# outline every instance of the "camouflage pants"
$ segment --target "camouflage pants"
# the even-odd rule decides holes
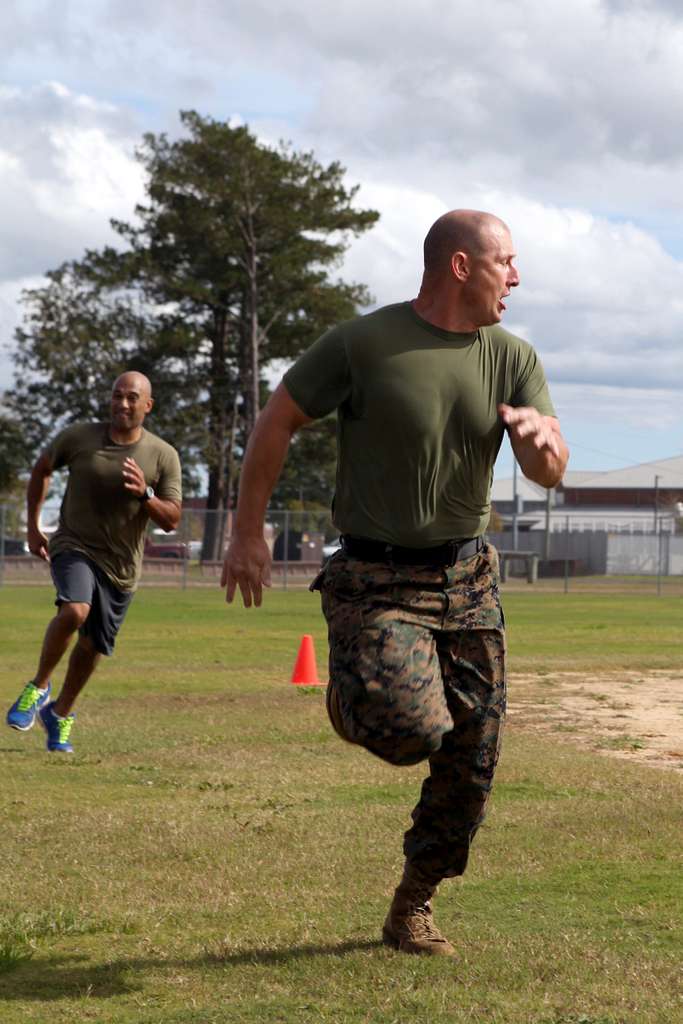
[[[483,818],[497,760],[505,708],[504,623],[499,597],[498,553],[488,544],[478,554],[449,568],[427,568],[363,561],[338,552],[310,587],[321,591],[323,611],[328,622],[330,686],[335,688],[345,736],[393,765],[412,765],[428,758],[430,772],[423,784],[420,799],[412,813],[413,825],[403,838],[406,859],[435,881],[465,872],[470,844]]]

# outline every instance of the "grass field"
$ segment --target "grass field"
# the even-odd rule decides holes
[[[323,690],[290,686],[289,679],[300,636],[312,632],[324,680],[324,627],[316,597],[305,592],[268,594],[260,612],[225,606],[217,590],[143,590],[133,604],[114,658],[104,663],[79,702],[73,757],[48,756],[38,727],[24,736],[5,728],[0,743],[2,829],[0,833],[0,1017],[1,1023],[206,1024],[271,1022],[395,1024],[673,1024],[682,1018],[682,772],[649,769],[577,749],[568,736],[508,730],[488,820],[481,829],[465,879],[444,883],[435,904],[438,923],[461,951],[457,962],[406,957],[380,946],[378,933],[401,868],[401,838],[419,790],[423,768],[395,769],[337,740],[326,721]],[[512,592],[506,598],[513,700],[515,672],[650,670],[681,671],[681,598]],[[0,588],[0,699],[8,706],[32,669],[53,596],[47,588]]]

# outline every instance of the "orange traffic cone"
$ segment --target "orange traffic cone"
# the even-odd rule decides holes
[[[302,637],[291,680],[292,684],[308,686],[322,685],[318,677],[313,640],[311,635],[304,635]]]

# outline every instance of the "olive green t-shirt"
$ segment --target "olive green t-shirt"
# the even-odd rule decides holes
[[[505,430],[496,406],[501,402],[516,406],[534,406],[541,414],[555,416],[541,363],[531,345],[496,325],[465,334],[448,332],[419,318],[408,301],[386,307],[333,328],[315,342],[286,373],[283,381],[290,396],[309,417],[319,418],[337,409],[338,457],[333,521],[341,532],[404,546],[427,547],[452,539],[463,539],[483,534],[489,519],[493,467]]]
[[[67,466],[69,475],[60,511],[59,525],[49,544],[50,557],[67,550],[83,552],[97,564],[119,590],[135,590],[140,576],[146,528],[149,518],[145,503],[125,490],[122,472],[124,459],[131,456],[143,471],[147,484],[151,485],[159,498],[181,502],[181,468],[178,454],[172,446],[143,428],[141,438],[133,444],[121,445],[111,441],[107,423],[88,423],[70,426],[57,435],[46,450],[54,471]]]

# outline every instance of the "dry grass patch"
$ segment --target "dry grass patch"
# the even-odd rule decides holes
[[[658,767],[683,770],[683,676],[669,671],[603,673],[592,675],[585,672],[558,671],[551,674],[525,673],[513,674],[510,685],[509,725],[546,734],[551,732],[593,750]]]

